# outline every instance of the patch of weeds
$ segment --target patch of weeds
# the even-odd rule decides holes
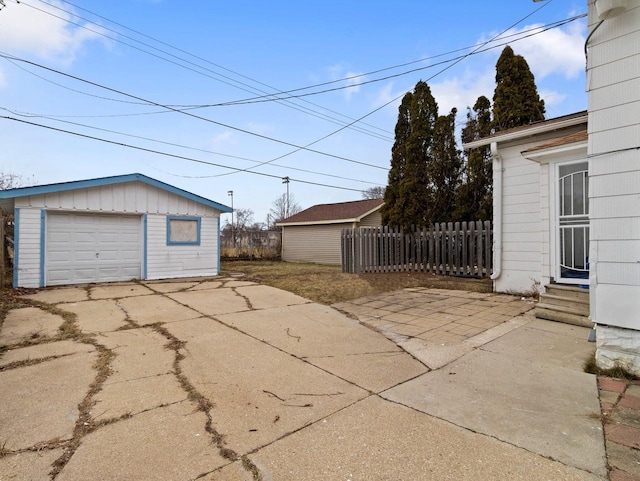
[[[640,380],[640,377],[637,376],[631,373],[626,369],[618,364],[611,368],[606,369],[598,367],[597,364],[594,353],[587,358],[583,364],[583,368],[584,372],[597,375],[598,376],[608,377],[630,381],[636,380]]]
[[[9,453],[9,451],[6,446],[8,441],[2,441],[4,442],[0,443],[0,458],[2,458],[8,455]]]
[[[263,481],[263,477],[256,465],[245,455],[242,458],[242,462],[243,468],[251,473],[253,477],[254,481]]]

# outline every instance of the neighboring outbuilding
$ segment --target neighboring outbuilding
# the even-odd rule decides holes
[[[358,201],[316,205],[278,222],[277,226],[282,227],[282,260],[290,262],[305,262],[334,265],[340,265],[342,261],[341,254],[341,229],[350,228],[380,226],[381,222],[380,210],[383,204],[383,199],[368,199]]]
[[[231,212],[229,207],[138,173],[126,175],[12,189],[0,191],[0,209],[15,216],[14,243],[14,287],[35,287],[139,279],[156,279],[218,275],[220,268],[220,214]]]

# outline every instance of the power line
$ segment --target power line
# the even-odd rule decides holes
[[[260,92],[266,94],[267,92],[195,63],[110,28],[98,24],[75,13],[44,1],[45,0],[37,0],[44,4],[106,30],[180,61],[211,73],[212,75],[206,73],[162,56],[148,51],[114,37],[105,34],[99,30],[92,29],[86,26],[57,15],[27,3],[23,0],[21,3],[35,10],[86,30],[144,53],[220,82],[250,93]],[[343,125],[345,122],[330,116],[286,100],[278,101],[277,102],[290,108],[324,120],[331,123]],[[196,56],[178,48],[113,21],[68,2],[64,2],[95,15],[119,26],[198,59],[224,69],[223,67]],[[354,130],[385,140],[392,141],[389,137],[355,125]],[[351,118],[338,112],[303,99],[304,102],[332,113],[351,120]],[[382,129],[369,124],[364,124],[383,132],[387,133]],[[194,108],[200,108],[200,106],[184,106],[179,107]],[[235,74],[249,79],[249,78],[225,68]],[[282,91],[269,86],[278,93]],[[250,79],[255,82],[264,85],[256,80]]]
[[[9,59],[28,64],[87,84],[107,90],[111,92],[156,106],[200,120],[217,125],[253,136],[292,147],[299,150],[303,150],[325,156],[377,169],[386,170],[386,168],[375,165],[320,151],[314,149],[271,137],[210,119],[184,111],[131,94],[91,81],[42,65],[32,61],[13,56],[4,52],[0,52],[0,58]],[[341,130],[349,126],[344,126]]]
[[[169,157],[226,169],[242,171],[242,169],[184,156],[133,145],[84,134],[54,127],[8,116],[0,116],[0,118],[42,128],[79,137],[128,148],[145,152]],[[309,181],[301,179],[289,178],[291,180],[299,183],[355,192],[362,192],[362,190],[339,186]],[[281,180],[282,176],[273,174],[269,174],[261,172],[249,171],[252,174]]]
[[[70,121],[62,120],[43,115],[32,113],[16,111],[5,107],[0,107],[0,109],[15,115],[25,118],[41,118],[71,125],[99,131],[147,141],[174,147],[226,157],[261,164],[262,162],[254,159],[208,150],[160,140],[113,130]],[[380,185],[373,182],[320,172],[294,167],[276,164],[271,164],[271,166],[317,175],[371,185]],[[197,178],[210,178],[217,177],[217,175],[209,175],[205,176],[200,176]],[[242,168],[237,170],[243,171]]]

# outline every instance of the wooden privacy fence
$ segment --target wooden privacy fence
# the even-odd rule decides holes
[[[342,271],[349,273],[376,272],[428,272],[442,275],[468,277],[483,277],[491,275],[492,259],[492,233],[490,221],[473,221],[475,222],[437,223],[428,228],[416,229],[407,234],[403,230],[386,227],[363,227],[355,229],[343,229],[341,237],[342,263]]]

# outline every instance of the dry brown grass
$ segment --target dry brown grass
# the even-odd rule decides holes
[[[410,287],[423,287],[484,292],[491,292],[491,281],[441,276],[421,273],[399,273],[344,274],[339,266],[333,266],[273,261],[222,261],[222,274],[243,273],[249,279],[267,285],[289,291],[313,301],[329,305],[335,303]]]

